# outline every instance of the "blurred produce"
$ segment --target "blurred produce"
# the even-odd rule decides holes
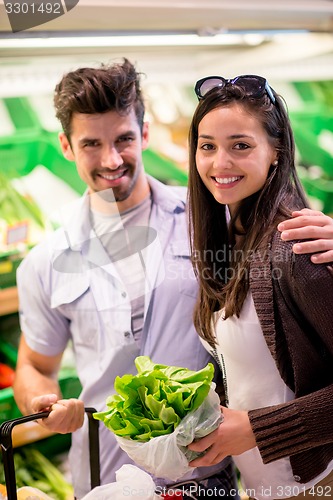
[[[16,190],[32,199],[47,219],[56,227],[59,223],[59,212],[61,208],[69,204],[80,197],[79,193],[69,186],[66,182],[55,175],[43,165],[37,165],[30,173],[23,176],[12,179],[12,184]]]
[[[2,174],[0,174],[0,204],[1,208],[0,219],[0,252],[7,252],[12,250],[19,249],[23,246],[31,247],[41,240],[45,235],[45,231],[50,230],[50,225],[46,218],[38,206],[33,200],[22,195],[14,188],[11,182]]]
[[[319,205],[313,206],[328,214],[333,213],[333,100],[332,81],[302,81],[291,84],[301,99],[301,103],[289,111],[299,157],[298,162],[300,166],[298,173],[308,196],[319,201]]]
[[[18,489],[17,492],[17,500],[54,500],[49,496],[44,493],[40,490],[36,488],[33,488],[28,486],[24,486],[24,487]],[[5,487],[2,485],[0,485],[0,500],[7,500],[7,496]]]
[[[55,500],[73,500],[73,487],[67,482],[62,474],[55,465],[36,449],[31,446],[26,446],[14,453],[14,458],[16,478],[17,488],[21,488],[25,486],[29,486],[40,490]],[[5,484],[5,480],[4,476],[3,467],[0,468],[0,483]],[[31,498],[35,498],[33,495]]]
[[[9,366],[3,363],[0,363],[0,389],[5,389],[3,388],[11,387],[13,384],[15,375],[15,371]]]

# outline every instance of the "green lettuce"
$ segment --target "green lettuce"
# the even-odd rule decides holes
[[[116,377],[114,384],[116,394],[109,396],[106,402],[108,410],[104,412],[93,413],[94,418],[102,421],[106,427],[119,436],[143,442],[148,441],[152,438],[173,432],[185,415],[199,407],[207,396],[210,389],[214,373],[214,367],[212,363],[208,363],[206,367],[198,371],[193,371],[180,367],[154,364],[148,356],[140,356],[136,358],[135,363],[138,373],[137,375],[126,374],[121,377]]]

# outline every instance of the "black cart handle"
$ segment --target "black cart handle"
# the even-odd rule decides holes
[[[3,422],[0,426],[0,443],[3,457],[4,471],[8,500],[17,500],[16,477],[15,473],[12,438],[12,431],[15,426],[23,423],[48,417],[50,412],[47,411],[25,416]],[[99,442],[99,421],[93,418],[93,413],[95,413],[97,409],[89,407],[84,410],[86,411],[88,418],[89,446],[90,469],[91,479],[91,489],[100,485],[100,465]]]

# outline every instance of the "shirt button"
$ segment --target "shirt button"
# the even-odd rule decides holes
[[[126,292],[122,292],[122,294],[121,294],[124,299],[127,295]]]
[[[296,475],[293,476],[295,481],[298,482],[302,481],[301,480],[300,476]]]
[[[124,336],[128,338],[129,336],[130,338],[131,333],[129,331],[125,331],[127,332],[124,332]]]

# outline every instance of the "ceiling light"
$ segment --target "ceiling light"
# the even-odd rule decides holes
[[[147,47],[178,46],[207,46],[260,44],[263,40],[263,36],[257,36],[256,41],[248,41],[248,35],[225,33],[212,36],[201,36],[194,34],[161,35],[111,36],[80,36],[52,37],[52,35],[45,37],[16,37],[0,38],[0,48],[13,49],[18,48],[22,49],[43,48],[108,47]]]

